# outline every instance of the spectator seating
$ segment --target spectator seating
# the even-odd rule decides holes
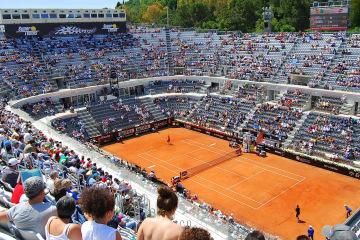
[[[175,117],[181,119],[186,119],[196,106],[200,100],[201,99],[200,97],[188,96],[185,97],[181,96],[171,96],[169,97],[163,97],[155,98],[154,100],[154,104],[156,104],[157,108],[165,115],[169,117]]]
[[[136,99],[132,98],[121,98],[117,99],[111,100],[106,100],[100,103],[95,105],[87,106],[87,111],[91,116],[99,125],[101,131],[105,133],[110,131],[115,130],[121,129],[140,124],[153,119],[152,115],[140,101]],[[85,128],[87,127],[87,123],[85,123]]]
[[[293,91],[289,90],[281,97],[280,101],[283,106],[295,107],[302,108],[306,106],[311,100],[311,98],[309,94],[301,92],[300,90],[295,90]]]
[[[215,95],[208,95],[202,99],[200,103],[195,110],[188,116],[188,120],[189,120],[199,125],[217,128],[228,131],[237,131],[237,129],[244,121],[247,115],[255,105],[255,102],[243,99],[239,99],[231,97],[227,97]]]
[[[314,109],[321,111],[327,112],[335,114],[339,114],[341,108],[345,102],[345,99],[341,98],[331,97],[321,96],[315,103],[315,107]]]
[[[186,93],[190,92],[195,93],[200,93],[200,92],[204,93],[205,82],[203,81],[189,80],[171,80],[167,81],[154,81],[150,82],[150,85],[148,91],[151,94],[172,93]]]
[[[294,136],[294,147],[304,152],[308,152],[314,154],[316,153],[322,156],[326,156],[326,154],[333,154],[336,158],[352,160],[360,160],[360,123],[358,119],[348,118],[312,112],[308,116],[304,123]]]
[[[296,108],[291,108],[269,103],[265,103],[256,109],[255,113],[252,119],[250,119],[246,127],[248,129],[254,131],[264,131],[266,138],[276,139],[282,141],[286,139],[288,135],[293,129],[296,123],[302,116],[302,111]]]

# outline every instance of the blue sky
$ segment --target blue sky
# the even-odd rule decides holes
[[[86,9],[95,8],[103,8],[105,7],[110,8],[114,8],[117,2],[120,1],[122,4],[122,0],[4,0],[0,0],[0,8],[88,8]]]

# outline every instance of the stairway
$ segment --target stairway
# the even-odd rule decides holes
[[[158,109],[153,102],[153,98],[144,98],[142,99],[138,99],[142,102],[141,103],[145,105],[146,109],[150,112],[153,117],[154,122],[155,121],[164,119],[167,117],[161,112],[162,111]]]
[[[168,71],[169,76],[172,69],[173,69],[175,65],[174,66],[172,51],[171,36],[169,28],[165,28],[166,41],[167,55],[167,60]]]
[[[296,134],[299,130],[307,118],[310,112],[311,111],[306,111],[308,112],[304,112],[301,118],[297,121],[296,120],[296,124],[293,130],[289,133],[287,138],[283,144],[284,148],[286,148],[290,146],[291,145],[294,138]]]
[[[301,39],[297,38],[293,45],[286,55],[287,56],[283,58],[280,65],[279,64],[278,69],[272,79],[269,79],[269,82],[278,83],[287,83],[287,79],[284,79],[281,75],[285,70],[285,65],[290,59],[292,55],[296,50],[299,42],[301,41],[299,40]]]
[[[238,128],[238,130],[237,128],[238,132],[242,132],[244,128],[248,125],[249,121],[254,117],[256,110],[263,104],[257,104],[248,114],[246,117],[246,118],[243,122]]]
[[[90,138],[95,137],[101,135],[101,134],[98,128],[98,125],[89,113],[84,107],[83,109],[81,109],[77,110],[77,115],[78,117],[85,126],[86,130],[88,133]]]

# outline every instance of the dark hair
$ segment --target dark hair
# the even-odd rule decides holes
[[[189,228],[184,230],[180,236],[179,240],[211,240],[213,239],[208,231],[205,230],[201,228],[193,227],[194,228]]]
[[[263,234],[259,231],[256,230],[250,233],[246,236],[245,240],[265,240],[265,238]]]
[[[90,188],[86,188],[82,193],[80,198],[79,203],[83,211],[88,214],[95,219],[99,219],[103,218],[106,214],[108,212],[114,210],[115,204],[115,200],[113,194],[107,188],[91,187]]]
[[[164,185],[162,185],[157,190],[159,195],[158,196],[157,201],[158,215],[162,216],[166,216],[168,213],[172,213],[177,208],[178,204],[178,198],[176,194],[168,187]]]
[[[310,240],[308,236],[304,235],[301,235],[297,237],[296,240]]]
[[[58,200],[56,205],[57,209],[57,213],[59,218],[64,219],[70,219],[73,214],[75,211],[76,203],[75,205],[75,200],[71,197],[67,196],[63,196]]]
[[[53,193],[52,195],[54,196],[55,200],[56,201],[60,200],[62,197],[66,196],[67,192],[67,189],[63,187],[59,188],[55,188]]]

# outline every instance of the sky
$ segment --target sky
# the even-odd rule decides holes
[[[81,8],[90,9],[94,8],[95,9],[108,7],[106,8],[114,8],[117,2],[120,1],[122,4],[122,0],[4,0],[0,0],[0,8],[47,8],[51,9],[56,8]]]

